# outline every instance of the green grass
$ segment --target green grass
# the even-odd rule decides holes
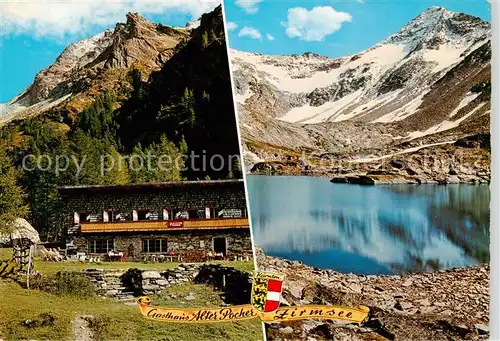
[[[257,319],[245,321],[210,324],[182,324],[151,321],[142,317],[137,306],[130,306],[107,298],[97,297],[83,299],[70,296],[60,296],[37,290],[22,289],[19,284],[0,278],[0,339],[13,340],[73,340],[72,324],[77,315],[91,315],[99,321],[99,340],[177,340],[181,341],[202,340],[263,340],[261,322]],[[210,287],[200,284],[185,283],[168,289],[157,295],[150,296],[153,305],[168,307],[218,307],[223,303],[219,295]],[[37,259],[35,263],[35,269],[44,274],[50,275],[62,270],[67,271],[80,271],[86,268],[118,269],[137,268],[145,270],[160,270],[175,267],[179,263],[148,263],[134,262],[90,264],[75,262],[47,262]],[[40,327],[28,328],[22,325],[23,320],[31,319],[36,320],[42,313],[50,313],[57,319],[53,327]],[[253,271],[253,262],[222,262],[214,262],[248,271]],[[0,249],[0,260],[8,260],[11,256],[11,249]],[[186,300],[185,297],[192,292],[195,300]]]
[[[54,274],[60,271],[81,271],[85,269],[90,269],[94,268],[103,269],[109,269],[126,270],[130,268],[137,268],[143,270],[158,270],[158,271],[171,269],[176,267],[182,263],[168,262],[157,263],[149,262],[113,262],[87,263],[75,261],[51,262],[44,261],[40,259],[35,259],[34,269],[46,275]],[[212,261],[211,264],[219,264],[231,267],[244,271],[252,272],[254,268],[252,260],[248,262],[242,261]],[[9,260],[12,256],[12,249],[8,248],[0,248],[0,260]]]
[[[137,306],[130,306],[107,299],[101,298],[79,299],[71,297],[61,297],[35,290],[22,289],[18,284],[0,280],[0,337],[8,340],[33,339],[67,340],[72,339],[72,323],[77,315],[91,315],[103,321],[99,337],[104,340],[222,340],[263,340],[261,322],[257,319],[245,321],[213,324],[195,324],[191,325],[151,321],[142,317]],[[166,292],[158,295],[151,296],[152,304],[156,305],[176,307],[211,307],[219,306],[222,302],[217,294],[210,288],[204,285],[185,284],[169,288]],[[41,313],[51,313],[56,319],[55,326],[28,328],[20,324],[27,319],[37,319]],[[196,300],[188,301],[183,298],[189,293],[193,293]],[[172,294],[178,297],[173,299]]]

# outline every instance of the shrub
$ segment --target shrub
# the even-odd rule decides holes
[[[129,269],[128,271],[121,276],[122,284],[131,290],[132,290],[135,295],[138,296],[143,295],[142,278],[142,271],[138,269]]]
[[[58,295],[64,295],[73,296],[81,298],[87,298],[95,295],[95,289],[93,283],[86,277],[77,272],[59,272],[53,276],[41,276],[41,275],[34,277],[31,281],[30,288],[37,289]]]

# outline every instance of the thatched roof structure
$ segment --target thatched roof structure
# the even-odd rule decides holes
[[[29,222],[21,218],[17,218],[10,226],[10,239],[11,241],[23,239],[28,239],[35,244],[40,242],[40,238],[38,232],[33,228]],[[1,239],[5,239],[5,234],[4,237],[0,236],[0,240]]]

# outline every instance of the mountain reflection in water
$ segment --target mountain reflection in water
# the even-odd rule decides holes
[[[305,177],[249,176],[247,179],[255,245],[270,255],[301,261],[312,266],[362,274],[385,274],[421,271],[433,271],[445,268],[477,264],[489,261],[489,208],[490,196],[489,185],[418,185],[362,186],[329,183],[328,179]]]

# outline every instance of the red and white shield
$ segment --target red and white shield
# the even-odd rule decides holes
[[[255,272],[254,275],[252,291],[252,304],[257,311],[264,313],[270,313],[276,311],[280,305],[282,289],[285,276],[281,274],[260,272]]]

